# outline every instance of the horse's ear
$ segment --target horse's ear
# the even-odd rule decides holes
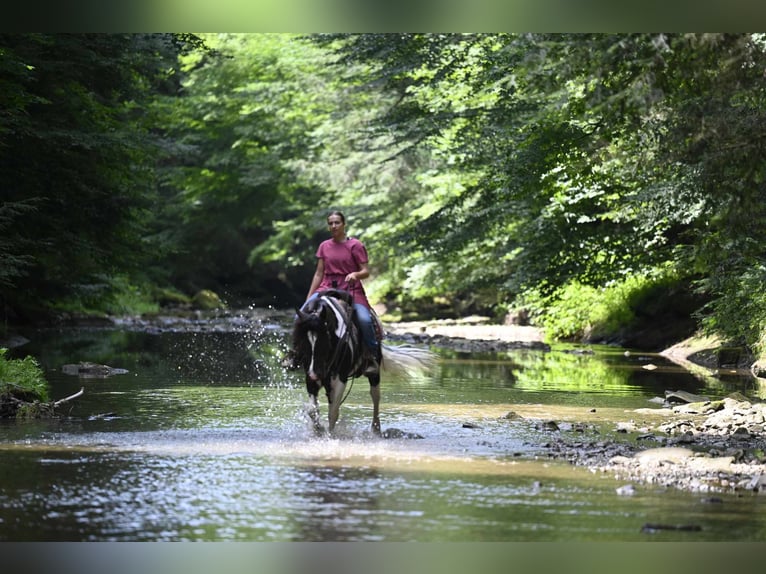
[[[301,308],[296,308],[296,313],[299,319],[303,321],[304,321],[309,317],[309,313],[304,312]]]

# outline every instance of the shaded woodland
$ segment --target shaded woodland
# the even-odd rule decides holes
[[[344,210],[351,234],[365,241],[371,256],[370,296],[396,317],[482,313],[498,317],[521,311],[555,338],[606,340],[641,323],[670,317],[686,330],[701,329],[763,353],[766,322],[766,39],[760,34],[352,34],[303,36],[283,34],[5,34],[0,37],[0,304],[4,326],[50,320],[64,313],[144,313],[183,303],[204,288],[219,294],[230,305],[290,307],[303,299],[313,270],[315,245],[326,236],[324,217],[329,208]]]

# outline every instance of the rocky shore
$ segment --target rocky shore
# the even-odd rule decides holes
[[[754,403],[741,396],[734,396],[718,401],[705,401],[651,409],[639,409],[630,413],[635,418],[625,421],[615,421],[611,432],[599,434],[588,423],[559,423],[546,420],[544,428],[549,430],[550,440],[543,443],[541,455],[589,468],[594,472],[608,473],[620,479],[637,483],[705,493],[722,492],[745,492],[766,493],[766,403]],[[625,488],[619,494],[632,494],[632,489]],[[639,424],[634,421],[642,415],[647,415]],[[646,422],[647,417],[656,422]]]
[[[632,483],[707,493],[735,492],[766,493],[766,404],[735,394],[722,400],[712,401],[702,397],[684,397],[668,392],[664,406],[626,412],[622,420],[611,421],[612,428],[605,431],[587,420],[554,421],[510,413],[506,416],[519,424],[529,424],[545,435],[540,446],[539,456],[586,467],[594,472],[607,473],[628,482],[617,494],[628,495],[635,493]],[[533,327],[512,325],[490,325],[470,318],[459,321],[436,321],[387,325],[389,337],[410,342],[469,351],[499,351],[517,348],[533,348],[548,350],[542,332]],[[660,353],[702,379],[715,378],[721,370],[715,351],[718,341],[696,337],[679,343]],[[749,371],[746,364],[732,364],[730,370]]]

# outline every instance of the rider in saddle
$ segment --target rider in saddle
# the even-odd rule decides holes
[[[365,351],[367,365],[364,375],[370,375],[379,373],[380,349],[369,304],[362,283],[369,275],[367,251],[363,243],[357,239],[346,235],[346,227],[345,216],[339,211],[331,211],[327,217],[327,224],[331,237],[320,244],[316,252],[317,266],[305,301],[317,296],[319,292],[329,289],[340,289],[349,292],[353,300],[354,313],[365,344]]]

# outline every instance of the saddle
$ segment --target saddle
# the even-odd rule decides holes
[[[352,308],[352,318],[357,326],[359,327],[357,316],[353,309],[353,296],[346,290],[331,288],[319,292],[319,296],[327,296],[335,298],[345,302]],[[382,343],[384,336],[384,332],[382,324],[376,312],[370,306],[369,310],[372,318],[373,325],[378,343]]]

